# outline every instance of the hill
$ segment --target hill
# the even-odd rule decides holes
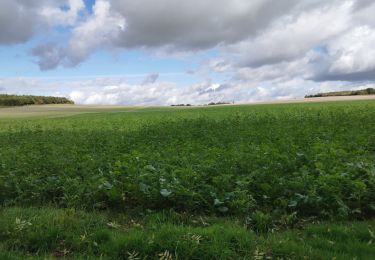
[[[367,88],[367,89],[352,91],[342,91],[334,92],[320,93],[313,95],[306,95],[305,98],[325,97],[336,96],[346,96],[365,95],[375,95],[375,89],[373,88]]]
[[[74,102],[64,97],[43,96],[21,95],[14,95],[0,94],[0,106],[15,106],[34,105],[55,104],[74,104]]]

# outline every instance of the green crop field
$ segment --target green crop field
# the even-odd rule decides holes
[[[46,259],[60,257],[74,259],[375,259],[375,101],[347,101],[343,102],[178,108],[143,108],[56,106],[0,108],[0,259]]]

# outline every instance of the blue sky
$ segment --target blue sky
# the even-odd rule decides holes
[[[91,14],[92,12],[92,8],[95,3],[95,0],[85,0],[84,3],[85,1],[86,8]]]
[[[60,67],[53,70],[41,71],[39,68],[35,58],[29,53],[35,42],[9,47],[0,47],[0,55],[1,77],[20,77],[53,78],[68,78],[111,77],[126,76],[130,78],[139,78],[143,79],[146,75],[153,73],[158,73],[164,77],[179,77],[183,76],[189,78],[196,78],[187,72],[190,70],[195,70],[199,65],[199,60],[191,60],[177,59],[165,57],[154,57],[137,50],[131,50],[117,54],[109,52],[105,50],[100,50],[91,55],[85,62],[74,67]]]
[[[59,67],[52,70],[40,70],[36,57],[32,56],[31,50],[36,46],[45,42],[49,42],[51,38],[56,42],[65,42],[69,40],[69,36],[72,30],[72,26],[56,26],[46,33],[39,34],[25,43],[21,43],[10,46],[0,46],[0,66],[2,69],[0,73],[0,77],[23,77],[36,78],[51,81],[64,79],[68,81],[80,79],[106,78],[125,78],[128,83],[135,84],[140,83],[147,76],[154,73],[159,74],[159,80],[172,81],[182,86],[188,86],[196,83],[204,79],[225,80],[226,76],[212,72],[201,75],[197,75],[191,72],[198,70],[200,66],[205,60],[217,56],[217,51],[212,50],[196,53],[192,56],[182,57],[163,55],[153,55],[150,51],[131,49],[123,51],[119,50],[114,50],[100,49],[95,52],[83,63],[73,67]],[[95,4],[95,0],[85,0],[85,10],[88,14],[92,14],[92,8]],[[60,6],[66,12],[69,8],[68,3]]]
[[[289,99],[300,98],[307,94],[324,91],[370,87],[374,86],[375,74],[375,23],[371,16],[375,9],[375,4],[370,1],[349,0],[341,1],[306,0],[302,1],[287,0],[274,5],[268,0],[253,1],[239,0],[232,2],[216,0],[180,2],[169,0],[154,1],[148,0],[62,0],[54,1],[44,0],[27,2],[4,0],[0,3],[0,93],[51,95],[63,95],[83,104],[150,105],[168,105],[174,102],[200,104],[215,101],[251,102],[278,99]]]

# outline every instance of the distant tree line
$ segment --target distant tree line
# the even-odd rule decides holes
[[[203,106],[210,106],[219,105],[234,104],[234,100],[233,102],[211,102],[207,104],[203,104]],[[186,107],[194,106],[190,104],[185,104],[181,103],[183,104],[173,104],[170,106],[175,107],[183,107],[188,106]]]
[[[375,89],[373,88],[367,88],[367,89],[352,91],[342,91],[336,92],[320,93],[313,95],[306,95],[305,98],[323,97],[336,96],[345,96],[364,95],[375,95]]]
[[[193,105],[190,104],[173,104],[170,106],[175,107],[188,106],[189,107]]]
[[[230,104],[234,104],[234,101],[233,103],[227,102],[211,102],[207,104],[208,106],[217,105],[223,105]]]
[[[234,104],[234,100],[232,103],[228,102],[211,102],[207,104],[202,105],[204,106],[210,106],[219,105]],[[183,107],[188,106],[186,107],[194,106],[190,104],[185,104],[181,103],[183,104],[173,104],[170,106],[175,107]]]
[[[64,97],[43,96],[21,95],[12,95],[0,94],[0,106],[16,106],[33,105],[54,104],[74,104],[74,102]]]

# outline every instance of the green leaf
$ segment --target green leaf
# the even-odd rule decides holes
[[[219,200],[220,199],[215,199],[214,202],[214,206],[220,206],[225,203]]]
[[[154,166],[150,165],[146,165],[144,168],[145,170],[152,171],[156,171],[156,168]]]
[[[291,207],[295,207],[299,204],[298,203],[296,200],[292,200],[292,202],[291,200],[288,206]]]
[[[160,192],[160,194],[164,197],[169,197],[172,193],[172,192],[166,189],[162,189]]]
[[[139,184],[140,191],[147,194],[148,192],[149,194],[149,190],[150,186],[146,184],[142,183]]]
[[[224,213],[228,212],[229,209],[227,207],[223,206],[222,206],[218,208],[218,211],[222,213]]]
[[[103,184],[99,185],[99,189],[104,189],[109,190],[113,188],[113,185],[111,184],[107,181],[106,180]]]

